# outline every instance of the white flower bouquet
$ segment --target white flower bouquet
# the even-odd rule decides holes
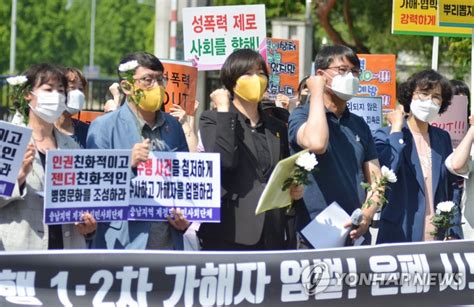
[[[436,207],[436,211],[435,215],[431,218],[431,224],[435,227],[434,231],[429,234],[433,235],[437,240],[443,240],[449,236],[448,231],[450,227],[457,226],[452,221],[456,212],[457,208],[454,202],[450,201],[446,201],[444,202],[440,202]]]
[[[11,87],[12,87],[12,91],[10,95],[9,95],[12,101],[18,115],[17,116],[18,118],[22,118],[24,124],[27,125],[29,119],[28,114],[29,116],[29,108],[28,103],[25,98],[25,95],[29,92],[29,87],[24,85],[28,82],[27,76],[19,75],[20,76],[15,76],[7,78],[6,80]]]
[[[296,161],[291,176],[287,178],[284,182],[282,187],[282,191],[287,190],[292,185],[308,185],[309,182],[308,175],[315,171],[315,168],[318,162],[314,153],[306,152],[299,156]]]
[[[394,172],[390,169],[385,166],[382,166],[381,171],[381,176],[379,179],[375,178],[374,181],[374,186],[364,182],[360,184],[367,190],[368,195],[367,199],[362,206],[362,209],[372,207],[370,206],[375,205],[381,208],[388,202],[384,194],[388,184],[397,182],[397,178]],[[372,196],[377,192],[379,199],[377,202],[372,199]]]

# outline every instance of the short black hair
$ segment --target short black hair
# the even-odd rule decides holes
[[[305,76],[301,81],[300,81],[297,89],[298,93],[298,97],[300,97],[303,90],[308,88],[307,87],[306,81],[309,79],[310,75]]]
[[[126,63],[130,61],[136,60],[140,66],[150,69],[154,71],[159,71],[163,72],[164,71],[164,67],[160,60],[154,55],[150,53],[146,52],[137,52],[126,55],[124,58],[121,59],[119,65],[122,64]],[[117,72],[119,79],[120,80],[124,80],[125,78],[117,68]]]
[[[454,80],[454,79],[449,81],[454,96],[455,95],[464,95],[468,97],[468,100],[470,97],[470,92],[469,88],[466,83],[460,80]]]
[[[68,81],[66,77],[65,70],[63,67],[55,64],[47,63],[38,63],[40,64],[35,64],[28,68],[23,74],[27,78],[27,82],[24,85],[25,88],[29,88],[31,91],[35,87],[41,86],[49,81],[56,81],[63,85],[65,91],[67,89]]]
[[[452,92],[451,87],[448,80],[443,76],[437,72],[431,69],[418,72],[409,77],[407,81],[400,84],[398,88],[398,99],[401,105],[403,105],[405,113],[409,113],[413,95],[417,88],[421,90],[430,90],[440,85],[441,89],[442,103],[440,109],[438,113],[441,114],[445,112],[451,103],[452,96]]]
[[[71,73],[73,74],[75,78],[73,80],[79,79],[84,89],[86,89],[87,83],[87,81],[84,75],[78,68],[72,67],[67,67],[65,68],[66,78],[68,74]],[[68,81],[69,83],[69,80]]]
[[[317,54],[314,61],[314,69],[315,73],[318,69],[327,69],[335,59],[347,59],[351,63],[357,68],[360,68],[360,61],[355,52],[350,48],[346,46],[342,45],[335,45],[331,46],[324,46]]]
[[[220,78],[221,82],[229,92],[233,95],[233,90],[236,84],[237,79],[242,76],[246,74],[249,70],[253,69],[256,65],[263,70],[268,80],[269,74],[266,63],[262,56],[257,52],[251,49],[239,49],[230,54],[225,61],[221,69]]]

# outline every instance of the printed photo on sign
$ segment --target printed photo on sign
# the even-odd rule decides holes
[[[368,125],[373,134],[378,128],[382,127],[383,123],[382,110],[382,97],[371,97],[357,96],[349,99],[347,106],[350,112],[355,114],[363,118]]]
[[[130,184],[130,150],[104,150],[60,150],[48,151],[46,166],[46,183],[44,197],[44,215],[46,224],[59,224],[74,223],[80,221],[83,213],[88,212],[94,216],[97,221],[109,221],[126,220],[128,215]]]
[[[161,60],[164,66],[164,76],[168,81],[166,87],[166,96],[164,99],[165,112],[169,112],[171,107],[175,104],[180,106],[185,110],[187,115],[194,115],[194,107],[196,96],[197,69],[189,62],[165,60]]]
[[[234,50],[247,48],[259,51],[264,55],[266,52],[266,28],[265,5],[246,5],[224,6],[201,7],[183,8],[183,15],[184,60],[190,61],[200,70],[219,70],[223,64],[225,60]]]
[[[220,222],[220,155],[215,153],[162,152],[151,152],[148,161],[139,164],[137,168],[137,176],[132,179],[131,186],[129,220],[161,220],[165,221],[173,208],[179,208],[185,217],[190,221],[213,222]]]
[[[267,92],[270,99],[274,101],[278,94],[283,94],[287,96],[291,99],[296,97],[297,93],[299,74],[299,42],[295,40],[290,40],[270,38],[267,41],[267,60],[270,74]]]
[[[454,95],[451,101],[451,104],[447,110],[442,114],[437,117],[431,124],[433,126],[438,127],[447,131],[450,135],[453,148],[457,147],[465,135],[469,126],[468,121],[468,116],[467,112],[468,100],[466,96]]]
[[[28,144],[31,138],[32,130],[29,128],[17,126],[0,120],[0,196],[6,196],[8,197],[12,195]]]

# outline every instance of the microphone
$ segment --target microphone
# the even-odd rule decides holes
[[[352,246],[354,245],[354,241],[350,238],[350,232],[353,230],[358,228],[361,222],[363,217],[362,210],[359,208],[352,213],[351,218],[351,222],[352,224],[350,229],[347,235],[346,239],[345,246]]]

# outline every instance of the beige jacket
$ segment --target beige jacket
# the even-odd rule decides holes
[[[12,251],[17,250],[44,250],[48,249],[48,226],[43,223],[43,196],[45,175],[38,153],[33,163],[33,167],[26,179],[26,185],[21,196],[17,183],[14,189],[12,196],[8,198],[0,197],[0,250]],[[62,225],[64,249],[79,248],[86,248],[85,238],[78,232],[72,224]],[[71,138],[54,129],[54,133],[57,143],[58,149],[75,149],[79,148],[76,142]]]

